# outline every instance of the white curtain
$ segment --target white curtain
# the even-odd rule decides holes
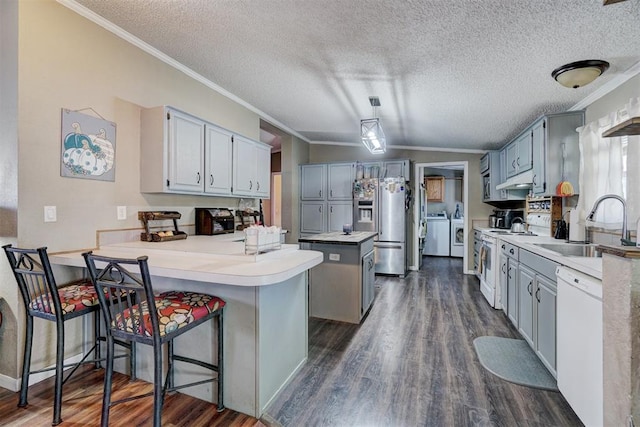
[[[640,137],[636,136],[607,138],[602,138],[602,133],[628,118],[640,116],[640,98],[631,99],[624,107],[578,129],[581,160],[580,174],[579,178],[580,186],[580,193],[577,207],[582,224],[598,198],[606,194],[613,194],[623,197],[627,202],[628,221],[631,229],[635,228],[635,223],[640,213],[640,188],[636,183],[640,182]],[[623,210],[620,202],[613,199],[607,199],[599,206],[594,221],[590,225],[610,230],[618,230],[622,227]]]

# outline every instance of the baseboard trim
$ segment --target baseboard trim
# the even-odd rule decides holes
[[[7,389],[13,392],[19,391],[21,386],[21,378],[12,378],[12,377],[0,374],[0,387]],[[30,386],[38,383],[55,375],[55,370],[50,371],[42,372],[35,374],[30,375],[29,380],[29,384]],[[81,361],[83,356],[82,354],[79,354],[64,360],[64,365],[77,363]],[[51,369],[56,365],[50,365]],[[70,367],[66,369],[72,369]]]

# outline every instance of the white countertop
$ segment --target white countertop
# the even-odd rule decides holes
[[[539,246],[534,243],[559,244],[571,245],[573,243],[567,243],[562,239],[556,239],[550,236],[536,236],[517,234],[493,234],[493,236],[500,239],[536,254],[583,273],[601,280],[602,278],[602,257],[589,257],[565,256]],[[476,227],[475,229],[481,231],[490,231],[490,228]]]
[[[344,232],[333,232],[317,234],[299,238],[299,242],[316,243],[341,244],[346,244],[357,245],[367,240],[372,239],[377,235],[377,232],[371,232],[355,231],[349,234],[345,234]]]
[[[151,275],[239,286],[263,286],[281,282],[297,275],[323,262],[323,253],[315,251],[300,250],[297,245],[282,244],[281,249],[257,255],[244,255],[244,242],[236,242],[238,235],[229,234],[218,236],[190,236],[186,239],[162,242],[144,242],[140,241],[119,243],[103,246],[93,252],[99,255],[122,258],[135,258],[139,256],[147,255]],[[51,264],[84,267],[85,263],[81,255],[82,251],[68,253],[50,254]]]

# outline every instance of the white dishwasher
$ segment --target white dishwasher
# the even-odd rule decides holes
[[[566,267],[561,266],[556,269],[557,285],[557,384],[560,391],[585,426],[603,426],[603,329],[602,306],[602,282],[597,279]]]

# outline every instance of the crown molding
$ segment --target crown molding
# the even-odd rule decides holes
[[[627,81],[640,73],[640,62],[638,62],[625,71],[616,75],[616,76],[570,108],[569,111],[581,110],[586,108],[593,103],[602,97],[613,91]]]
[[[300,134],[232,93],[223,88],[186,66],[116,25],[82,5],[73,0],[55,0],[60,4],[75,12],[142,50],[172,67],[182,72],[191,78],[255,113],[262,119],[308,143],[309,139]]]

